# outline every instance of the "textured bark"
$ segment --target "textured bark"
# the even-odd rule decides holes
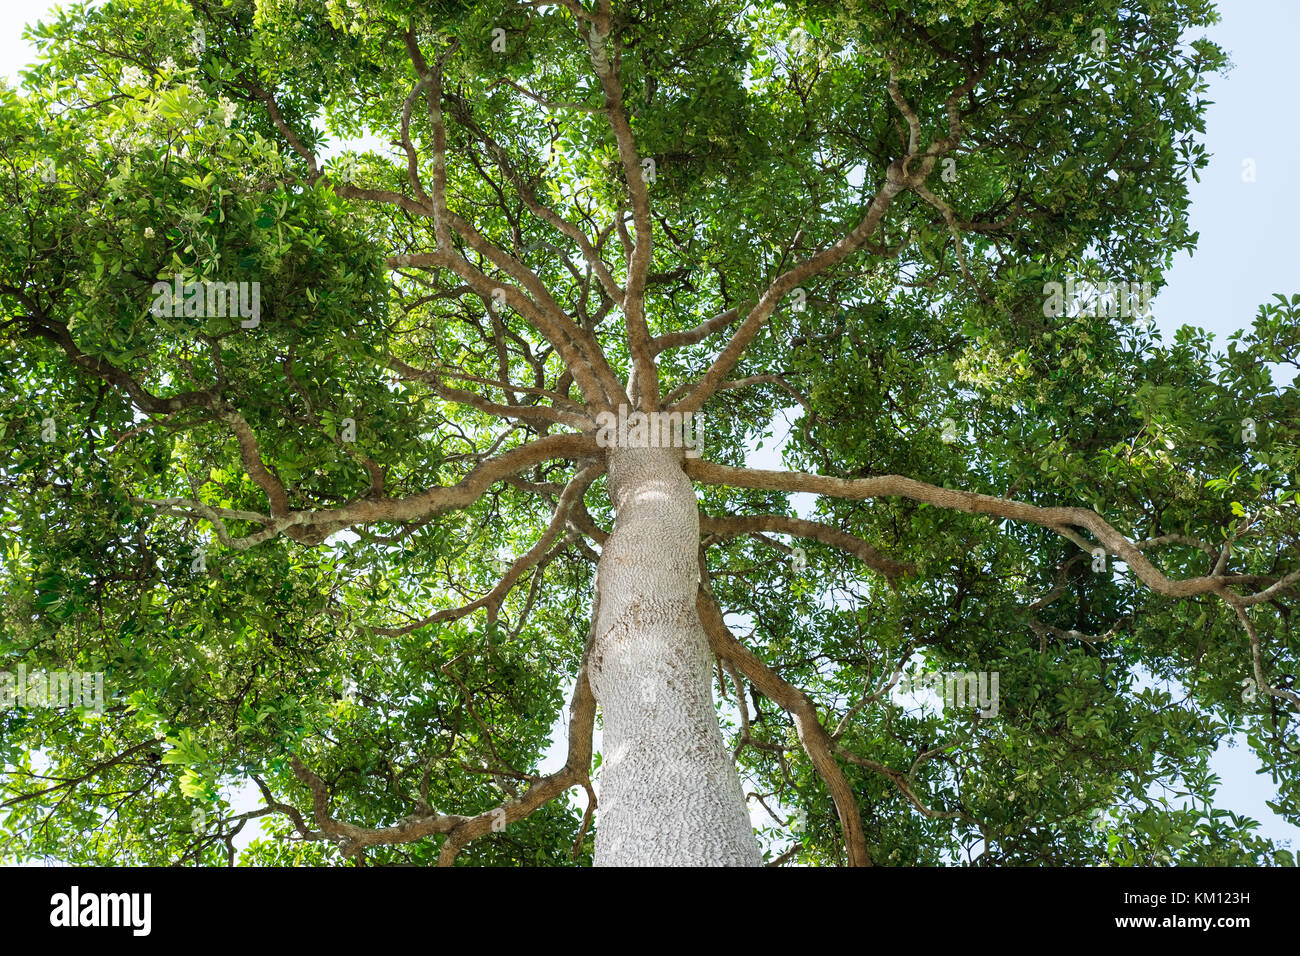
[[[712,699],[712,655],[697,613],[699,518],[693,487],[683,472],[681,449],[616,449],[609,454],[609,487],[616,514],[614,528],[602,551],[597,585],[600,599],[590,663],[591,685],[604,717],[604,740],[595,860],[597,866],[694,865],[760,866],[761,852],[751,826],[740,779],[723,742]]]

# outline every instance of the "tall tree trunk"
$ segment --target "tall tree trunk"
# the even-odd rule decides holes
[[[682,470],[682,449],[622,448],[609,452],[609,489],[615,512],[614,528],[604,547],[598,571],[599,605],[589,668],[591,686],[603,712],[603,757],[595,865],[761,865],[761,852],[752,829],[740,780],[722,739],[712,698],[712,656],[697,613],[699,518],[693,486]]]

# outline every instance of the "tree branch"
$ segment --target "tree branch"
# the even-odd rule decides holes
[[[805,694],[783,680],[746,647],[737,640],[727,627],[707,580],[707,569],[701,555],[701,585],[697,598],[697,610],[713,651],[719,658],[731,662],[766,696],[791,714],[801,742],[813,765],[826,784],[836,805],[850,866],[872,866],[865,840],[860,813],[852,788],[832,755],[834,744],[818,720],[815,705]]]
[[[916,569],[912,563],[896,561],[886,557],[865,541],[849,533],[823,523],[782,515],[771,514],[720,518],[701,516],[700,531],[723,539],[756,532],[775,532],[811,539],[849,553],[890,579],[903,574],[913,573]]]
[[[633,133],[623,106],[623,92],[618,72],[617,56],[612,64],[606,49],[613,27],[607,0],[603,1],[586,37],[591,62],[605,94],[604,111],[614,135],[631,198],[635,239],[628,265],[627,287],[622,301],[627,330],[627,339],[633,365],[633,374],[629,389],[634,407],[648,411],[659,408],[659,387],[644,308],[646,281],[651,262],[653,238],[648,187]]]
[[[1042,507],[1018,501],[981,494],[944,488],[896,475],[889,475],[860,479],[847,479],[791,472],[737,468],[697,459],[688,459],[683,463],[688,476],[703,483],[792,492],[805,492],[852,500],[867,500],[880,497],[902,497],[944,508],[972,514],[981,514],[1040,525],[1075,541],[1089,551],[1088,544],[1070,530],[1076,526],[1090,531],[1108,553],[1116,555],[1130,566],[1142,581],[1158,593],[1173,597],[1185,597],[1218,592],[1234,579],[1216,575],[1177,580],[1170,579],[1152,564],[1137,546],[1091,509],[1075,507]]]
[[[246,550],[290,529],[314,529],[296,540],[306,544],[318,544],[331,534],[353,525],[378,522],[407,522],[466,507],[476,501],[493,484],[541,462],[558,458],[577,460],[598,454],[593,433],[552,435],[540,438],[481,463],[454,485],[435,487],[405,498],[362,499],[334,509],[292,511],[281,517],[267,517],[262,530],[239,539],[229,534],[221,517],[214,509],[197,500],[168,499],[168,507],[184,506],[212,523],[217,537],[224,546],[237,550]],[[155,504],[148,499],[132,498],[134,503]]]
[[[605,469],[605,461],[601,460],[587,466],[574,475],[563,490],[547,528],[530,550],[514,561],[501,579],[487,595],[460,607],[444,609],[424,618],[398,628],[373,628],[375,633],[387,636],[399,636],[432,624],[458,620],[482,608],[487,608],[489,622],[494,621],[506,596],[513,588],[523,573],[543,559],[551,545],[568,524],[570,510],[590,485]]]

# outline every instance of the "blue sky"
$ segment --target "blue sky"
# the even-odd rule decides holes
[[[1212,332],[1219,343],[1236,330],[1250,326],[1260,305],[1276,293],[1300,293],[1300,237],[1291,220],[1297,209],[1297,185],[1300,181],[1300,127],[1285,118],[1297,114],[1293,94],[1300,85],[1300,62],[1294,45],[1300,37],[1300,4],[1292,0],[1220,0],[1221,23],[1206,33],[1229,53],[1235,68],[1211,81],[1206,140],[1212,159],[1191,187],[1191,227],[1201,235],[1194,254],[1178,256],[1165,288],[1155,300],[1156,321],[1167,341],[1179,325],[1194,325]],[[1212,766],[1224,782],[1215,804],[1262,821],[1264,835],[1300,842],[1300,829],[1282,822],[1264,803],[1274,792],[1268,777],[1255,775],[1259,765],[1241,739],[1235,747],[1220,747]],[[1243,160],[1254,160],[1255,182],[1243,182]]]
[[[1300,38],[1300,5],[1293,0],[1221,0],[1222,23],[1206,33],[1229,52],[1235,68],[1213,80],[1208,97],[1214,103],[1207,109],[1207,146],[1213,155],[1199,182],[1190,183],[1192,229],[1200,233],[1198,248],[1192,256],[1180,255],[1163,291],[1155,300],[1157,324],[1167,335],[1184,323],[1213,331],[1217,340],[1251,324],[1259,306],[1274,294],[1300,292],[1300,235],[1293,226],[1300,169],[1300,128],[1285,118],[1297,113],[1293,95],[1300,82],[1300,62],[1294,45]],[[1244,160],[1254,160],[1256,182],[1243,182]]]
[[[1188,324],[1207,329],[1221,345],[1229,334],[1250,325],[1260,305],[1276,293],[1300,293],[1300,231],[1293,226],[1300,173],[1300,124],[1295,123],[1294,91],[1300,88],[1300,57],[1294,48],[1300,36],[1300,3],[1295,0],[1219,0],[1223,21],[1206,34],[1227,50],[1235,66],[1226,74],[1215,77],[1210,87],[1206,142],[1212,157],[1199,182],[1190,183],[1192,228],[1200,233],[1199,248],[1191,255],[1179,255],[1165,288],[1155,300],[1156,322],[1168,342],[1177,326]],[[1243,742],[1219,748],[1213,767],[1224,782],[1216,804],[1263,821],[1263,834],[1300,843],[1300,829],[1283,823],[1264,803],[1274,791]],[[0,70],[13,83],[20,68],[34,58],[34,51],[21,37],[23,25],[41,18],[50,5],[46,0],[6,0],[0,8]],[[1253,161],[1254,181],[1243,180],[1243,162]],[[780,467],[761,453],[753,463],[759,467]]]

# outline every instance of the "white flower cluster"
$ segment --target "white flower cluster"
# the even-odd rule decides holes
[[[106,143],[116,152],[123,152],[129,154],[137,152],[142,146],[139,137],[133,135],[123,128],[116,128],[106,136]]]
[[[356,179],[358,170],[357,165],[357,157],[351,154],[347,154],[339,158],[337,165],[338,173],[338,177],[341,182],[350,184]]]
[[[234,120],[238,113],[238,106],[222,94],[218,101],[217,111],[221,116],[224,126],[229,128]]]

